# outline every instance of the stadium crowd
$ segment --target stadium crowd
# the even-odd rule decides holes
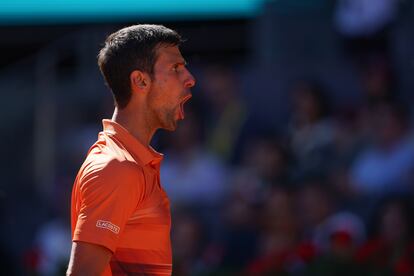
[[[341,33],[341,48],[352,63],[358,82],[360,100],[357,104],[337,103],[334,94],[322,80],[307,75],[291,83],[286,104],[288,115],[279,128],[263,127],[252,114],[246,99],[241,92],[241,76],[232,65],[215,64],[201,65],[194,71],[198,82],[192,100],[186,106],[186,118],[174,133],[160,132],[153,146],[165,155],[161,168],[161,181],[170,198],[172,211],[173,275],[383,275],[414,276],[414,136],[412,105],[399,94],[399,84],[386,41],[392,15],[380,17],[384,21],[361,34],[356,26],[346,25],[351,14],[339,8],[337,20]],[[78,118],[69,113],[60,118],[66,123],[59,126],[57,139],[60,145],[55,162],[60,164],[50,202],[45,206],[39,202],[41,197],[26,190],[28,206],[32,206],[33,218],[44,217],[33,232],[32,243],[21,245],[24,253],[12,259],[5,246],[0,248],[0,268],[5,276],[21,272],[25,275],[62,275],[66,269],[71,245],[70,234],[69,204],[72,184],[81,161],[100,130],[100,120],[112,112],[111,99],[77,112]],[[5,203],[1,210],[14,207]],[[3,212],[5,221],[12,220]]]
[[[174,252],[174,275],[412,275],[414,271],[414,250],[412,208],[414,173],[414,144],[411,116],[404,103],[399,102],[391,84],[391,74],[384,59],[375,59],[361,78],[365,89],[364,101],[359,106],[334,108],[329,101],[329,95],[317,81],[304,79],[292,84],[290,117],[282,132],[266,129],[257,130],[249,121],[249,115],[241,97],[237,93],[237,81],[231,69],[222,67],[209,67],[203,72],[194,101],[186,106],[186,117],[175,133],[160,133],[156,145],[165,155],[161,172],[162,183],[171,200],[173,221],[172,236]],[[69,219],[60,216],[42,226],[39,230],[32,248],[26,252],[23,260],[27,270],[50,274],[58,268],[64,271],[70,246]],[[63,175],[64,191],[54,206],[58,206],[70,195],[71,175]],[[87,146],[93,131],[85,129],[83,146]],[[80,151],[73,153],[73,165],[74,170],[81,156]],[[64,159],[72,157],[65,152]],[[82,139],[74,136],[69,139]]]

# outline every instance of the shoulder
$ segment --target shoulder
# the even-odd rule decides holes
[[[78,183],[80,190],[84,193],[90,191],[108,192],[109,193],[116,191],[133,192],[139,192],[140,187],[142,187],[145,181],[144,177],[143,168],[135,162],[106,155],[102,155],[97,158],[88,158],[85,163],[79,176],[79,183]]]
[[[91,174],[95,176],[103,176],[115,178],[122,178],[122,179],[134,177],[139,177],[143,170],[141,165],[132,158],[126,150],[110,137],[100,132],[99,139],[90,149],[80,171],[81,176],[85,177]]]

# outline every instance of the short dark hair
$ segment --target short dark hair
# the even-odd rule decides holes
[[[130,82],[129,78],[131,71],[138,70],[148,73],[152,79],[154,71],[154,65],[157,58],[156,51],[160,45],[166,45],[177,46],[181,44],[182,40],[180,35],[175,31],[161,25],[140,24],[123,28],[109,35],[105,41],[105,44],[98,54],[98,65],[107,85],[112,92],[116,106],[121,109],[128,105],[131,95]]]

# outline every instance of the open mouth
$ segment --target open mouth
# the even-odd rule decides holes
[[[179,119],[184,119],[185,115],[184,108],[184,104],[193,96],[190,94],[183,98],[183,99],[180,104],[179,117]]]

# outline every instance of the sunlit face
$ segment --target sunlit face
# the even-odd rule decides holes
[[[171,46],[161,45],[157,50],[157,60],[154,66],[154,73],[151,88],[148,95],[148,105],[150,110],[153,114],[154,125],[158,128],[161,128],[169,130],[175,130],[177,125],[177,121],[184,119],[184,103],[191,98],[191,93],[190,89],[195,85],[195,79],[187,69],[186,67],[186,63],[177,46]]]

